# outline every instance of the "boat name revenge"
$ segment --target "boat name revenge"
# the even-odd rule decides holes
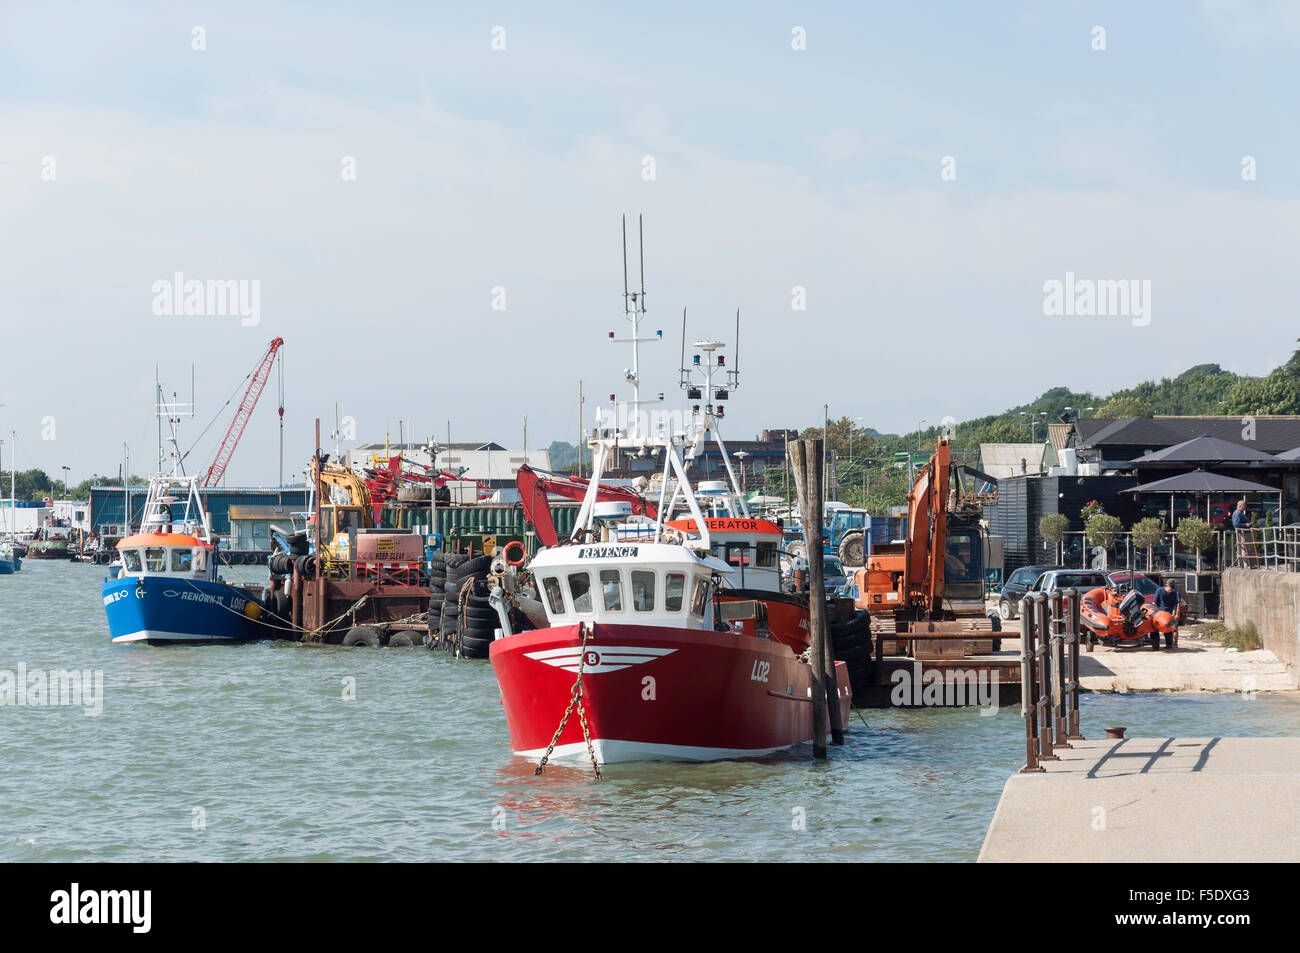
[[[638,546],[597,546],[595,547],[581,547],[577,555],[579,559],[625,558],[638,556]]]

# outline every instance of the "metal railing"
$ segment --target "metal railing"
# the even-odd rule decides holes
[[[1199,565],[1197,554],[1179,545],[1174,531],[1166,533],[1162,542],[1151,548],[1149,564],[1147,549],[1133,545],[1131,532],[1118,533],[1114,544],[1105,551],[1088,543],[1084,532],[1067,532],[1059,548],[1060,564],[1068,568],[1097,569],[1109,572],[1124,570],[1139,572],[1215,572],[1227,562],[1219,557],[1225,553],[1222,543],[1223,537],[1230,536],[1232,532],[1219,532],[1217,543],[1200,554]],[[1057,545],[1046,541],[1042,553],[1043,562],[1056,561],[1058,554]],[[1031,553],[1030,562],[1034,562],[1038,557]]]
[[[1282,527],[1267,526],[1230,531],[1221,534],[1221,550],[1225,555],[1224,564],[1233,568],[1268,569],[1293,572],[1300,571],[1300,527],[1292,526]]]
[[[1020,773],[1044,771],[1041,762],[1059,760],[1054,749],[1072,747],[1068,742],[1082,739],[1079,729],[1079,674],[1080,611],[1078,590],[1070,589],[1046,593],[1032,593],[1020,601],[1021,653],[1021,698],[1022,716],[1025,720],[1026,762]]]

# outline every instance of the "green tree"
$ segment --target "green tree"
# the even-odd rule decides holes
[[[1100,547],[1108,553],[1123,530],[1123,524],[1118,518],[1108,514],[1100,513],[1088,520],[1085,526],[1085,536],[1090,545]]]
[[[1300,413],[1300,375],[1281,369],[1263,378],[1249,378],[1238,381],[1229,392],[1222,407],[1222,413],[1237,415],[1288,415]]]
[[[1069,527],[1070,522],[1068,517],[1064,514],[1057,513],[1046,515],[1040,519],[1039,528],[1040,533],[1045,540],[1057,545],[1057,564],[1060,564],[1062,558],[1060,545]]]
[[[1197,517],[1186,517],[1179,521],[1176,531],[1178,543],[1187,550],[1195,552],[1197,557],[1197,572],[1201,570],[1202,553],[1215,543],[1216,536],[1213,527],[1203,520]]]
[[[1122,419],[1132,417],[1151,417],[1153,412],[1151,406],[1145,401],[1136,397],[1117,397],[1112,398],[1099,407],[1094,416],[1100,419]]]
[[[1152,553],[1153,548],[1163,540],[1165,535],[1165,525],[1160,519],[1153,517],[1147,517],[1136,522],[1131,529],[1133,545],[1146,551],[1146,570],[1151,571]]]

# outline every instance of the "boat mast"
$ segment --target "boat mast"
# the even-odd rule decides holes
[[[623,435],[633,442],[650,435],[641,433],[640,419],[643,405],[657,402],[640,398],[639,359],[639,344],[662,340],[662,331],[657,331],[653,337],[641,337],[639,333],[640,323],[646,312],[644,278],[644,255],[643,214],[639,217],[640,263],[640,292],[629,290],[627,267],[626,216],[623,215],[623,228],[624,316],[631,324],[631,338],[618,338],[613,330],[609,334],[610,343],[632,343],[632,367],[623,369],[625,378],[632,387],[632,400],[621,402],[610,396],[616,408],[626,407],[630,409],[631,421],[629,427],[624,428],[615,427],[624,431]],[[656,400],[661,402],[664,398],[661,393]],[[597,421],[599,426],[600,413],[598,408]]]
[[[691,460],[704,452],[708,436],[712,435],[719,449],[733,497],[742,516],[747,518],[751,515],[730,460],[730,455],[720,432],[719,421],[726,413],[722,404],[739,386],[739,373],[735,361],[729,369],[722,351],[724,342],[704,340],[694,342],[692,346],[704,353],[694,355],[691,365],[686,365],[684,360],[685,340],[685,311],[683,317],[683,365],[681,369],[680,385],[686,392],[688,400],[704,400],[703,409],[699,403],[691,405],[694,428],[693,441],[686,459]],[[692,373],[698,371],[704,377],[704,387],[699,387],[692,381]],[[739,312],[737,308],[736,321],[736,346],[738,354]],[[714,380],[719,373],[724,377],[720,386],[715,386]]]

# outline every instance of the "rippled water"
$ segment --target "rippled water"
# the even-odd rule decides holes
[[[0,669],[100,669],[105,680],[103,714],[89,718],[78,708],[0,707],[0,860],[814,860],[974,860],[1007,776],[1023,762],[1023,726],[1016,709],[986,717],[971,709],[855,712],[847,743],[825,763],[812,764],[808,747],[758,761],[694,765],[652,764],[609,766],[601,783],[580,767],[553,766],[536,778],[529,763],[513,757],[489,663],[461,661],[420,649],[361,649],[288,644],[156,648],[110,645],[99,595],[104,567],[28,560],[18,575],[0,578]],[[1084,696],[1083,734],[1095,738],[1103,724],[1127,724],[1131,737],[1300,734],[1300,701],[1291,694],[1258,697],[1187,695]],[[259,580],[261,569],[229,570],[231,579]],[[356,678],[356,701],[343,701],[344,679]]]

